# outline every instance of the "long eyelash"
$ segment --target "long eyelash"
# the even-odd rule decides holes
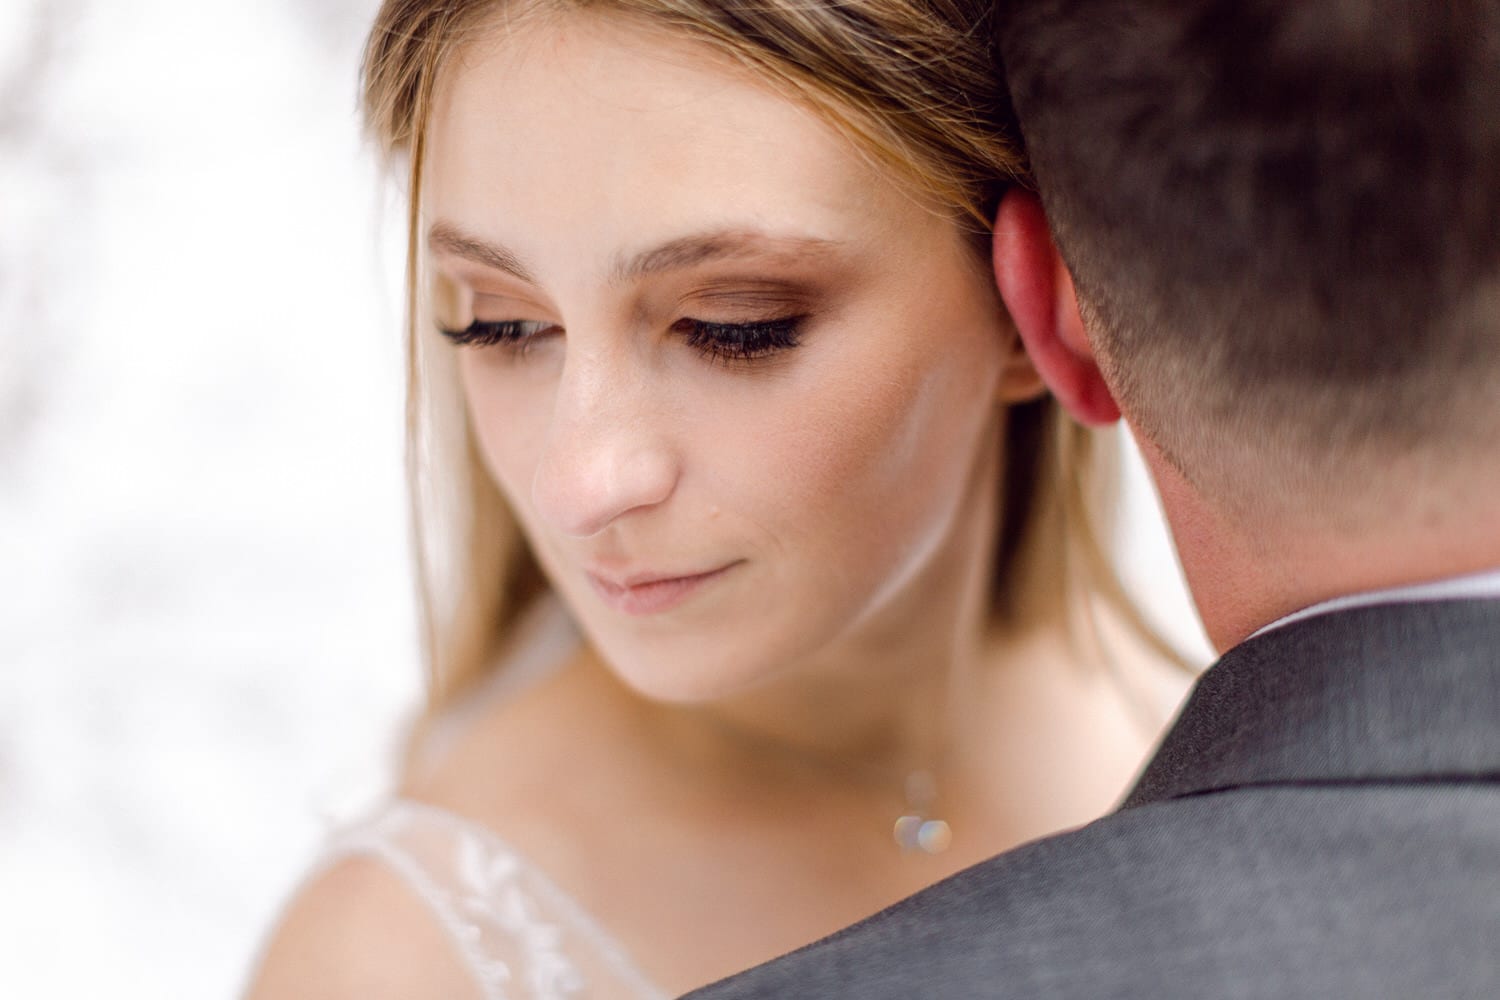
[[[520,345],[549,325],[538,321],[508,320],[504,321],[475,321],[460,331],[439,326],[439,332],[456,345],[469,346]]]
[[[680,320],[675,326],[685,337],[686,343],[707,357],[729,361],[746,361],[760,359],[797,346],[800,341],[800,328],[806,317],[802,315],[747,323],[721,323],[690,319]]]
[[[741,323],[720,323],[687,318],[678,321],[673,327],[683,335],[686,343],[707,357],[728,361],[748,361],[760,359],[797,346],[800,341],[800,328],[807,317],[800,315],[769,320]],[[487,347],[501,345],[524,350],[530,340],[550,325],[539,321],[508,320],[504,321],[476,321],[461,330],[438,327],[441,334],[457,346]]]

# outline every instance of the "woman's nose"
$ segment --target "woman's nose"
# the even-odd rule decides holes
[[[679,474],[678,462],[661,428],[649,383],[618,358],[569,356],[559,379],[552,418],[532,485],[532,500],[545,522],[569,536],[586,537],[599,533],[624,514],[663,503],[675,489]]]

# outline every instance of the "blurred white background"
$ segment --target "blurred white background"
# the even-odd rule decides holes
[[[0,997],[234,997],[262,933],[329,826],[380,795],[405,714],[419,697],[400,469],[400,206],[360,139],[355,108],[358,50],[378,0],[5,0],[0,6]],[[1138,467],[1133,469],[1123,566],[1170,633],[1204,655]]]
[[[378,789],[402,713],[418,696],[400,473],[399,206],[385,200],[354,115],[358,51],[376,0],[5,0],[0,5],[0,997],[226,997],[235,995],[262,928],[314,847],[326,821]]]

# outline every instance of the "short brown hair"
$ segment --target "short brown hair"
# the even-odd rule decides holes
[[[1431,451],[1468,453],[1500,434],[1500,5],[1490,0],[1104,0],[1002,0],[1001,51],[1032,168],[1106,372],[1126,412],[1198,488],[1237,489],[1266,468],[1245,456],[1275,462],[1280,487],[1315,489],[1340,462]]]

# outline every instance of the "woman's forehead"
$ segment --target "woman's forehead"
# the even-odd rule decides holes
[[[782,94],[705,43],[667,36],[662,29],[617,16],[573,13],[505,26],[470,45],[450,64],[434,104],[424,196],[432,217],[502,241],[523,253],[532,233],[557,241],[571,231],[586,232],[595,251],[617,256],[634,248],[698,232],[748,230],[790,233],[849,244],[882,241],[910,231],[931,215],[902,185],[813,109]]]

